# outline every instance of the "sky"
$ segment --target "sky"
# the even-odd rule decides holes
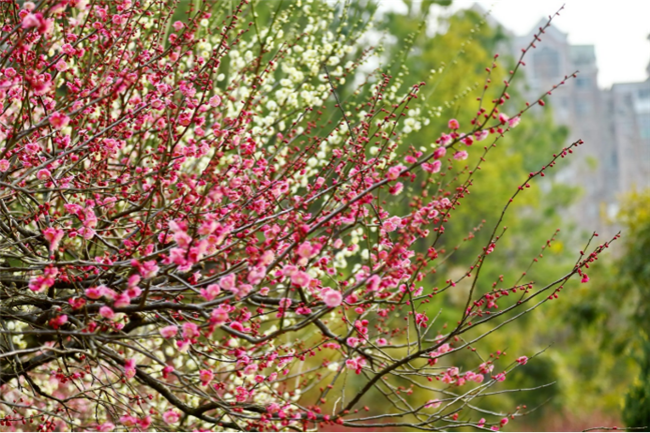
[[[553,20],[554,25],[561,31],[568,34],[569,43],[577,45],[594,45],[599,69],[598,83],[601,88],[608,88],[614,83],[644,81],[647,77],[646,68],[650,60],[650,0],[457,0],[453,0],[451,11],[440,8],[436,8],[439,13],[448,14],[459,9],[471,7],[475,2],[490,11],[493,17],[505,27],[518,35],[527,34],[541,19],[553,14],[564,4],[564,10]],[[394,10],[407,10],[401,0],[379,0],[381,7]]]
[[[614,1],[596,0],[453,0],[453,10],[472,6],[475,2],[491,12],[492,16],[504,26],[518,35],[526,34],[537,24],[540,19],[554,13],[564,4],[564,9],[554,21],[555,27],[568,35],[569,43],[578,45],[587,44],[595,46],[599,75],[599,87],[608,89],[612,83],[644,81],[647,77],[646,68],[650,60],[650,42],[647,38],[650,33],[650,0],[618,0]]]

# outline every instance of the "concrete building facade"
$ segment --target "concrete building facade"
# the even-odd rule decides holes
[[[570,163],[558,173],[556,180],[581,187],[584,193],[570,209],[569,214],[582,226],[609,235],[617,230],[614,219],[618,209],[618,200],[622,194],[629,191],[650,188],[650,63],[647,68],[648,80],[637,83],[617,83],[607,90],[600,89],[597,84],[598,72],[594,45],[570,45],[566,34],[551,26],[545,32],[537,46],[526,60],[527,93],[531,100],[535,100],[562,80],[564,76],[579,70],[577,77],[567,81],[565,85],[555,91],[549,99],[556,123],[566,125],[570,130],[569,142],[581,139],[585,142],[570,159]],[[514,38],[513,55],[518,56],[522,47],[528,46],[538,29],[547,22],[543,20],[528,34]]]

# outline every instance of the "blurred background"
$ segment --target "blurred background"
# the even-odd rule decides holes
[[[504,287],[515,282],[526,271],[525,280],[541,282],[572,267],[591,232],[598,232],[598,244],[621,232],[622,238],[589,269],[589,283],[568,285],[558,300],[541,308],[485,343],[482,349],[529,356],[545,351],[509,378],[508,388],[537,388],[531,391],[503,395],[485,405],[494,411],[512,411],[515,406],[529,414],[504,430],[576,431],[599,426],[650,426],[650,314],[650,79],[650,1],[621,1],[604,5],[590,1],[568,0],[563,10],[526,58],[504,112],[511,115],[552,90],[546,107],[532,110],[501,143],[477,176],[472,192],[447,227],[446,240],[479,240],[444,245],[452,254],[438,270],[451,278],[463,274],[479,246],[485,245],[491,228],[508,198],[529,172],[539,169],[554,153],[580,138],[586,143],[555,168],[555,174],[540,181],[516,204],[505,220],[509,231],[495,257],[482,272],[480,283],[503,282]],[[429,1],[355,1],[359,16],[376,20],[375,32],[366,43],[381,46],[384,52],[368,69],[379,68],[406,84],[427,81],[422,109],[430,123],[411,122],[407,144],[428,146],[443,129],[447,119],[455,117],[466,125],[477,109],[476,101],[494,54],[499,52],[499,67],[493,71],[492,82],[501,83],[537,31],[562,6],[562,2],[433,0]],[[431,304],[432,315],[445,306],[464,303],[462,286],[444,300]],[[554,91],[553,87],[578,70],[578,75]],[[548,247],[541,249],[558,228],[562,228]],[[487,91],[486,102],[496,95],[496,88]],[[443,310],[441,320],[455,320]]]
[[[601,426],[650,426],[650,108],[650,1],[622,0],[605,4],[588,0],[566,0],[566,6],[525,59],[526,66],[520,68],[503,111],[511,116],[552,90],[545,107],[536,107],[525,114],[520,125],[504,136],[476,174],[471,191],[446,225],[437,272],[422,283],[431,287],[444,286],[445,279],[461,277],[486,243],[504,205],[529,173],[540,169],[553,155],[579,138],[586,142],[518,197],[502,224],[509,229],[484,266],[477,284],[481,287],[509,287],[521,281],[543,285],[572,269],[592,232],[599,232],[594,242],[600,244],[621,232],[622,237],[588,269],[589,282],[567,284],[559,297],[480,342],[475,353],[453,355],[452,365],[475,368],[477,354],[500,353],[511,362],[521,354],[533,358],[524,366],[517,368],[497,390],[524,389],[481,400],[482,407],[493,412],[528,414],[505,426],[504,431],[576,431]],[[399,133],[405,137],[401,145],[428,150],[453,117],[466,126],[476,113],[486,74],[497,52],[500,56],[491,76],[493,84],[484,95],[485,106],[500,94],[502,82],[516,65],[522,50],[533,41],[533,35],[562,5],[562,1],[500,0],[359,0],[355,1],[313,0],[334,5],[340,13],[333,21],[374,22],[373,29],[358,45],[357,58],[366,49],[373,48],[357,75],[336,89],[347,106],[353,106],[367,96],[356,87],[363,82],[373,83],[382,72],[391,76],[391,93],[404,94],[414,83],[427,82]],[[442,324],[456,323],[458,308],[463,309],[468,288],[463,283],[430,302],[427,313]],[[259,3],[260,23],[269,17],[280,0]],[[449,164],[439,185],[455,182],[459,164]],[[419,191],[410,196],[404,194],[390,204],[397,215]],[[478,161],[480,144],[476,142],[466,166],[473,167]],[[554,91],[553,87],[578,70],[578,75]],[[385,407],[369,407],[371,413],[380,413]]]

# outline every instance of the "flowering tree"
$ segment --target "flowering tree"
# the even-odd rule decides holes
[[[570,277],[588,278],[583,271],[609,243],[581,251],[573,268],[546,282],[519,281],[511,287],[477,284],[481,268],[505,231],[498,223],[465,275],[453,280],[435,274],[442,257],[436,248],[455,209],[469,192],[476,167],[462,167],[456,176],[444,176],[482,142],[480,162],[532,106],[544,106],[543,98],[508,117],[502,111],[516,67],[499,91],[490,85],[490,64],[484,89],[498,93],[491,103],[482,95],[474,121],[464,126],[452,118],[427,152],[410,145],[402,120],[426,122],[415,108],[426,83],[417,83],[403,91],[399,78],[358,71],[374,51],[364,46],[356,57],[350,41],[361,40],[369,25],[321,3],[275,7],[244,0],[235,5],[202,3],[176,21],[176,6],[160,0],[43,0],[37,3],[2,2],[0,153],[0,336],[0,421],[5,429],[132,430],[206,429],[265,430],[382,426],[434,430],[467,426],[497,430],[524,409],[502,414],[482,410],[480,402],[528,356],[502,362],[503,353],[481,354],[476,343],[544,303],[556,298]],[[472,282],[453,327],[438,322],[426,305],[452,291],[460,279]],[[562,149],[514,190],[511,202],[576,146],[580,141]],[[361,83],[347,98],[340,93],[347,78]],[[458,364],[459,355],[473,350],[472,366]],[[366,414],[372,402],[381,402],[380,413]],[[394,205],[404,198],[409,206]]]

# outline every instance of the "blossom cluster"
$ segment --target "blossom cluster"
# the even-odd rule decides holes
[[[406,88],[387,75],[371,72],[346,101],[338,96],[364,74],[358,70],[373,52],[354,45],[371,24],[334,19],[344,12],[324,3],[306,1],[267,11],[273,18],[262,24],[259,2],[205,4],[178,19],[165,0],[46,0],[39,2],[4,2],[0,7],[4,18],[0,72],[0,253],[5,261],[0,270],[1,323],[0,422],[4,429],[75,430],[221,429],[250,430],[308,429],[337,424],[356,429],[372,421],[359,413],[370,398],[382,398],[396,410],[375,416],[375,422],[406,416],[405,425],[447,428],[465,425],[501,427],[514,412],[486,421],[468,403],[506,379],[508,371],[529,361],[525,356],[506,364],[502,352],[469,370],[453,364],[453,356],[485,336],[475,331],[492,319],[554,297],[567,279],[584,271],[606,244],[582,255],[576,268],[549,285],[473,289],[454,329],[443,327],[426,307],[430,299],[454,288],[455,280],[436,288],[437,243],[451,214],[470,187],[444,182],[444,173],[466,160],[472,148],[487,153],[493,142],[518,124],[527,107],[509,117],[503,113],[504,97],[479,110],[470,124],[448,119],[447,128],[424,148],[409,145],[408,133],[426,123],[417,102],[424,82]],[[566,148],[523,185],[549,168],[578,143]],[[475,267],[498,245],[494,235]],[[392,201],[409,198],[413,204],[397,209]],[[413,391],[415,387],[428,390],[424,400]]]

